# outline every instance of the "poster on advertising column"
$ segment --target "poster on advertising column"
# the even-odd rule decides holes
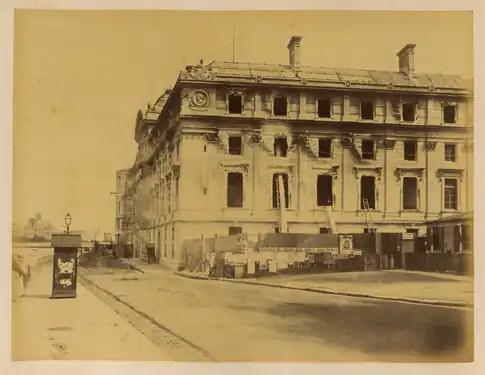
[[[51,240],[54,248],[52,298],[75,298],[77,295],[77,274],[78,260],[77,256],[78,248],[81,244],[81,239],[74,236],[64,235],[66,236],[57,236]]]

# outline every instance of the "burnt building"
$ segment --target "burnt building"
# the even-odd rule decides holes
[[[138,151],[134,165],[127,172],[127,193],[133,201],[133,242],[136,254],[143,259],[147,245],[154,246],[157,260],[178,261],[180,244],[190,238],[241,233],[255,234],[272,232],[323,233],[327,232],[354,233],[369,231],[422,233],[426,231],[425,222],[473,210],[473,164],[472,150],[473,108],[471,85],[459,76],[418,73],[414,63],[415,45],[407,44],[397,54],[395,71],[354,70],[304,66],[300,60],[301,37],[292,37],[288,45],[289,61],[281,65],[234,62],[201,62],[180,72],[174,86],[137,115],[135,133]]]

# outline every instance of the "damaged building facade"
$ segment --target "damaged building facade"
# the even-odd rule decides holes
[[[244,233],[251,235],[273,232],[314,233],[359,233],[369,231],[422,233],[426,231],[426,221],[473,210],[472,90],[460,76],[416,73],[414,63],[414,45],[407,45],[398,52],[396,71],[352,70],[302,66],[300,59],[301,37],[292,37],[288,45],[289,63],[284,65],[229,62],[215,62],[190,66],[180,73],[173,89],[167,91],[153,104],[138,112],[135,131],[138,153],[133,166],[127,171],[124,197],[132,202],[131,233],[135,256],[146,258],[147,245],[154,249],[156,261],[178,261],[180,245],[186,239]]]

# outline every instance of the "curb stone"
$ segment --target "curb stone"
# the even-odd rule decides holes
[[[462,302],[458,302],[435,300],[430,300],[402,297],[382,296],[364,293],[359,293],[343,291],[340,291],[315,287],[303,287],[281,284],[275,284],[245,280],[239,280],[219,278],[213,278],[209,279],[208,276],[198,275],[193,275],[182,272],[174,272],[178,276],[192,279],[205,280],[214,280],[221,281],[244,284],[286,289],[305,291],[323,294],[339,295],[343,296],[381,300],[418,304],[436,306],[454,307],[465,308],[474,308],[473,304]]]

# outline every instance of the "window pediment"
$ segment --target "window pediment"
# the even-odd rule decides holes
[[[436,173],[438,178],[451,178],[455,177],[460,179],[460,182],[463,178],[464,173],[465,169],[453,168],[439,168],[441,169],[437,169]]]
[[[395,173],[396,176],[398,180],[399,180],[404,177],[418,177],[421,181],[424,176],[424,174],[425,168],[412,168],[398,167],[400,168],[396,168]]]
[[[362,176],[373,176],[377,177],[378,180],[380,180],[382,173],[382,167],[362,166],[354,166],[353,170],[354,174],[357,179],[361,177]]]

